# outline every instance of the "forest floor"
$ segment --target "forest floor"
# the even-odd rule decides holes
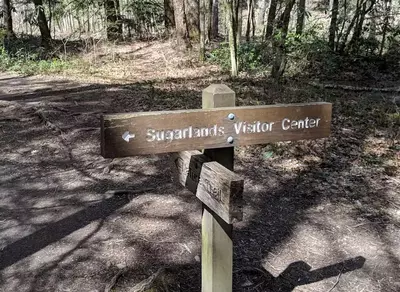
[[[324,101],[333,103],[332,134],[330,138],[311,141],[286,142],[235,149],[235,171],[245,178],[244,205],[244,220],[234,225],[234,291],[326,291],[357,292],[400,291],[400,171],[399,110],[393,102],[394,93],[368,92],[314,87],[304,80],[290,80],[280,85],[266,78],[240,78],[231,80],[214,66],[196,64],[191,57],[177,54],[168,43],[153,42],[122,46],[86,57],[91,64],[85,72],[67,72],[58,76],[24,76],[0,73],[0,291],[32,292],[37,291],[103,291],[118,271],[122,271],[112,291],[127,291],[161,268],[165,268],[169,291],[200,291],[200,233],[201,205],[195,197],[176,183],[169,155],[151,155],[110,160],[100,157],[99,125],[101,113],[111,113],[196,108],[201,108],[201,91],[212,83],[225,83],[236,92],[237,105],[256,105],[299,102]]]

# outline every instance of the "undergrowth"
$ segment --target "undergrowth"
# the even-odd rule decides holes
[[[4,31],[0,31],[0,71],[10,71],[28,75],[50,73],[58,73],[72,67],[76,63],[72,60],[67,58],[61,58],[40,46],[34,39],[30,38],[28,39],[23,37],[14,39],[6,39]]]

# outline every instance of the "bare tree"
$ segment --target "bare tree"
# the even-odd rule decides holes
[[[276,16],[276,12],[277,8],[278,0],[271,0],[270,6],[269,9],[267,22],[265,35],[265,39],[267,39],[267,40],[271,38],[273,34],[275,18]]]
[[[9,39],[15,38],[15,34],[13,30],[12,10],[12,7],[10,1],[11,0],[5,0],[3,1],[4,11],[4,22],[6,27],[7,37]]]
[[[51,40],[51,36],[47,21],[43,4],[43,0],[33,0],[34,5],[35,7],[37,18],[37,22],[41,35],[41,40],[42,46],[46,47],[46,48],[50,47]]]
[[[238,76],[239,69],[238,50],[239,43],[238,36],[239,14],[239,10],[240,0],[225,0],[225,10],[227,14],[228,28],[230,53],[231,67],[231,76],[235,77]]]
[[[329,29],[329,38],[328,43],[329,47],[333,52],[335,48],[335,38],[337,30],[337,26],[339,10],[339,0],[331,0],[331,5],[330,3],[331,9],[331,19]]]
[[[219,0],[212,0],[212,38],[217,38],[219,33]]]
[[[296,34],[302,34],[304,27],[305,16],[306,8],[306,0],[299,0],[297,11],[297,17],[296,30]]]
[[[206,13],[207,15],[206,8],[206,2],[209,2],[209,0],[200,0],[200,53],[199,60],[203,62],[205,59],[205,47],[207,30],[206,29]]]
[[[164,0],[164,18],[165,28],[166,28],[168,32],[172,33],[175,27],[174,11],[173,4],[173,0]]]
[[[105,4],[104,2],[105,7],[107,26],[107,39],[111,41],[122,39],[122,22],[120,21],[120,17],[119,0],[105,0]]]
[[[259,8],[259,12],[257,20],[257,26],[260,31],[263,31],[264,27],[264,25],[265,15],[268,3],[268,0],[261,0],[260,6]]]
[[[285,43],[288,31],[290,19],[291,12],[295,3],[295,0],[287,0],[285,8],[278,22],[277,27],[280,31],[280,37],[274,41],[274,59],[272,68],[271,72],[271,76],[276,79],[280,78],[283,74],[286,66],[286,48]]]
[[[384,15],[384,20],[382,30],[382,40],[380,45],[379,54],[381,56],[382,56],[385,45],[386,37],[389,27],[389,22],[391,13],[392,1],[393,0],[385,0],[384,3],[384,10],[385,8]]]
[[[250,34],[252,30],[252,36],[254,36],[254,0],[248,0],[248,9],[247,7],[248,12],[246,24],[246,41],[249,42],[250,40]]]
[[[175,27],[175,36],[177,41],[178,47],[187,49],[187,48],[191,47],[187,25],[186,19],[185,8],[185,0],[173,0],[174,1],[174,5]]]
[[[200,24],[199,15],[200,17],[199,8],[199,1],[197,0],[185,0],[185,8],[186,22],[189,35],[190,38],[193,39],[199,40],[200,32]]]

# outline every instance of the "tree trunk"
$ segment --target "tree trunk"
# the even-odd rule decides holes
[[[356,53],[358,52],[358,46],[361,36],[367,8],[366,5],[368,3],[364,2],[362,6],[363,7],[360,13],[360,15],[357,22],[356,22],[353,34],[351,39],[349,43],[349,49]]]
[[[175,27],[174,10],[173,4],[173,0],[164,0],[164,19],[165,27],[169,34],[171,34],[173,31]]]
[[[200,23],[199,16],[200,16],[199,9],[199,1],[197,0],[185,0],[185,11],[187,27],[190,39],[197,40],[199,40],[200,32]]]
[[[334,39],[334,51],[339,51],[340,42],[342,38],[346,23],[343,19],[341,27],[337,34],[336,42],[336,44]],[[343,6],[342,4],[343,11],[343,15],[347,15],[347,9],[348,7],[347,0],[343,0]]]
[[[289,25],[291,12],[295,3],[295,0],[288,0],[285,7],[284,11],[281,16],[277,26],[281,31],[281,35],[278,39],[274,41],[274,59],[272,68],[271,72],[271,76],[276,79],[280,78],[283,74],[286,66],[286,54],[285,41],[287,36]]]
[[[239,42],[237,38],[238,37],[239,11],[239,4],[240,0],[225,0],[225,10],[227,14],[228,25],[229,33],[229,42],[231,61],[231,76],[234,77],[238,76],[239,69],[238,50],[238,46]]]
[[[246,23],[246,41],[249,42],[250,40],[251,27],[253,23],[254,9],[254,0],[248,0],[248,13]]]
[[[356,22],[358,21],[360,14],[361,7],[362,3],[359,2],[361,1],[357,1],[356,10],[352,19],[344,35],[341,43],[338,50],[341,54],[342,53],[345,51],[347,40]],[[362,1],[364,0],[360,0]]]
[[[186,21],[185,8],[185,0],[173,0],[174,1],[174,5],[175,27],[175,35],[177,42],[178,47],[180,48],[184,48],[186,49],[191,47]]]
[[[106,32],[107,30],[107,38],[109,41],[113,41],[117,40],[122,39],[122,27],[120,22],[119,7],[119,0],[106,0],[104,4],[105,8],[106,17],[107,25]]]
[[[213,6],[212,0],[206,0],[205,5],[205,42],[206,44],[209,43],[212,38],[212,4]],[[203,0],[199,0],[201,1]]]
[[[329,47],[333,52],[335,49],[335,40],[337,29],[337,21],[339,10],[339,0],[332,0],[332,2],[331,7],[332,5],[331,12],[331,20],[329,30],[329,38],[328,43]]]
[[[241,5],[241,0],[235,0],[237,7],[237,35],[236,42],[239,44],[241,40],[242,33],[243,15],[243,8]]]
[[[265,14],[266,12],[268,0],[261,0],[259,12],[257,20],[257,26],[259,31],[263,31],[264,27]]]
[[[210,1],[208,0],[200,0],[200,51],[199,60],[202,62],[204,62],[205,58],[205,51],[206,33],[206,6],[207,4],[205,3]]]
[[[13,30],[12,11],[12,7],[10,1],[11,0],[5,0],[3,1],[4,7],[4,21],[6,28],[7,38],[9,39],[11,39],[15,38],[15,34]]]
[[[33,2],[35,6],[35,10],[37,15],[37,21],[38,25],[41,35],[41,41],[43,47],[48,48],[50,47],[51,37],[46,17],[44,10],[43,1],[41,0],[34,0]]]
[[[385,3],[385,13],[383,26],[382,31],[382,40],[380,45],[379,54],[381,56],[382,56],[385,45],[386,37],[389,26],[390,15],[391,13],[392,0],[386,0]]]
[[[303,31],[304,27],[305,14],[306,10],[306,0],[299,0],[297,12],[297,17],[296,30],[296,34],[301,35]],[[335,0],[333,1],[337,1],[339,0]]]
[[[123,38],[123,31],[121,17],[120,0],[114,0],[115,4],[116,12],[116,22],[118,38],[121,39]]]
[[[212,38],[217,38],[219,33],[219,0],[213,0],[212,7]]]
[[[271,38],[273,34],[275,18],[276,16],[276,12],[277,8],[278,0],[271,0],[271,1],[268,14],[267,24],[266,28],[265,39],[267,40]]]

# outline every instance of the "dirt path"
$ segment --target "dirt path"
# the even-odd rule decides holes
[[[175,80],[149,84],[136,82],[120,84],[83,83],[62,78],[26,77],[0,74],[0,291],[101,291],[119,268],[128,268],[117,283],[116,291],[124,291],[161,267],[168,267],[173,278],[171,291],[199,291],[200,265],[196,260],[200,252],[200,226],[201,206],[194,197],[174,183],[169,155],[106,160],[99,155],[99,117],[102,113],[200,107],[200,91],[210,80],[205,78],[184,82]],[[399,156],[395,131],[380,113],[388,113],[389,99],[369,94],[348,95],[345,100],[340,91],[327,91],[304,88],[266,86],[245,81],[227,84],[237,92],[239,104],[258,104],[280,102],[299,102],[323,99],[334,103],[333,136],[328,140],[287,143],[236,149],[236,171],[245,177],[245,217],[242,223],[235,225],[235,291],[385,291],[400,291],[400,191]]]

